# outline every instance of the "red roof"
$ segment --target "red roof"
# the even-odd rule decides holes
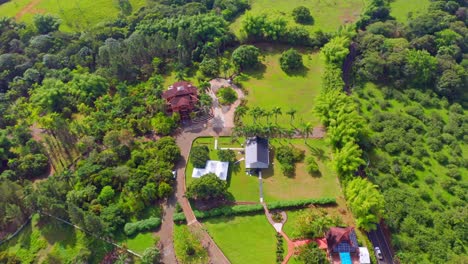
[[[175,83],[169,87],[169,89],[164,92],[162,96],[163,98],[168,99],[175,97],[187,95],[192,94],[197,95],[197,88],[190,83],[185,81],[181,81]]]
[[[188,95],[184,96],[180,96],[173,98],[170,102],[171,106],[174,107],[189,106],[190,104],[190,96]]]
[[[328,233],[327,234],[326,238],[328,246],[329,249],[332,250],[342,242],[346,242],[352,247],[358,247],[357,242],[355,242],[355,237],[354,228],[352,227],[341,228],[339,227],[331,227]]]

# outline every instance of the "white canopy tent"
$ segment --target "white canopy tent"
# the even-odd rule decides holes
[[[371,263],[370,258],[369,252],[367,248],[365,247],[359,247],[360,264],[369,264]]]

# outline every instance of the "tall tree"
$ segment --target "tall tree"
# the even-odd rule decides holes
[[[274,114],[275,118],[275,122],[277,125],[277,121],[278,115],[281,115],[282,113],[281,107],[274,107],[272,110],[273,115]]]
[[[375,229],[377,224],[384,213],[384,198],[377,188],[377,186],[373,184],[366,179],[360,178],[356,178],[347,183],[344,192],[345,195],[350,208],[357,220],[357,226],[367,231]]]

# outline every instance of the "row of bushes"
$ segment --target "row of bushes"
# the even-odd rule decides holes
[[[232,216],[245,214],[252,213],[257,213],[263,211],[263,206],[260,204],[254,204],[252,205],[245,205],[225,206],[206,211],[202,211],[194,210],[194,214],[197,219],[203,219],[222,216]],[[332,204],[336,204],[336,198],[318,198],[316,199],[309,199],[286,201],[281,201],[273,202],[268,204],[268,208],[271,210],[278,209],[286,209],[301,208],[306,207],[313,204],[321,205]],[[182,212],[174,214],[174,222],[185,222],[185,216]]]
[[[161,224],[161,219],[156,217],[150,217],[152,218],[145,219],[137,222],[125,224],[124,229],[125,234],[129,236],[135,235],[136,233],[153,230],[160,226]]]
[[[331,205],[336,204],[336,199],[334,198],[313,198],[309,199],[296,200],[286,201],[280,201],[268,203],[268,206],[269,210],[282,209],[286,209],[303,208],[313,204],[316,205],[326,205],[330,204]]]

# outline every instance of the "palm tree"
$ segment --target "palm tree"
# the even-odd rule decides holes
[[[184,68],[180,69],[177,69],[176,74],[176,78],[178,81],[182,81],[186,79],[187,75],[186,77],[186,69]]]
[[[296,109],[292,109],[292,108],[285,113],[290,116],[291,120],[290,121],[291,125],[295,117],[295,115],[297,112],[297,110]]]
[[[264,112],[265,111],[261,108],[257,106],[253,108],[249,111],[249,113],[253,118],[253,122],[256,123],[258,117],[262,116]]]
[[[270,124],[270,118],[273,114],[273,112],[268,110],[265,110],[264,115],[266,118],[267,124]]]
[[[310,122],[306,122],[308,123],[302,123],[302,131],[304,138],[304,142],[307,144],[306,138],[307,139],[312,129],[312,126]]]
[[[239,106],[235,109],[234,115],[235,113],[235,119],[238,120],[239,120],[247,114],[248,108],[247,106],[241,106],[243,105]]]
[[[281,107],[274,107],[272,110],[273,115],[274,114],[275,118],[275,122],[277,125],[277,119],[278,115],[281,115],[282,113]]]

